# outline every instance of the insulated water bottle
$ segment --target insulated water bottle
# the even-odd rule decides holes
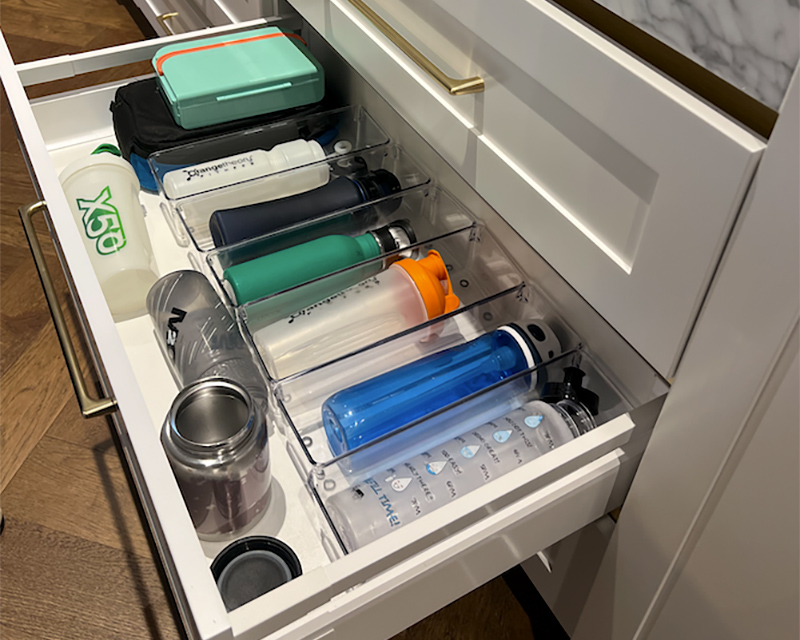
[[[208,224],[215,246],[221,247],[276,231],[294,224],[333,212],[346,209],[396,193],[401,187],[400,183],[392,173],[381,168],[362,176],[354,177],[341,176],[320,187],[281,199],[214,211]],[[398,201],[391,204],[396,207],[400,205]]]
[[[276,379],[322,364],[454,310],[461,304],[453,293],[447,270],[439,252],[431,250],[426,257],[419,260],[408,258],[394,263],[387,269],[352,286],[270,324],[254,333],[253,337],[271,376]]]
[[[544,323],[529,323],[526,327],[510,324],[461,345],[439,352],[336,393],[324,402],[322,408],[322,419],[329,445],[335,456],[372,441],[405,425],[467,397],[500,381],[531,368],[560,353],[560,346],[553,335],[546,351],[537,347],[534,333],[543,332]],[[522,381],[521,386],[528,387],[531,383]]]
[[[206,278],[197,271],[186,270],[171,273],[158,280],[147,295],[147,307],[156,329],[157,338],[167,361],[180,385],[185,386],[201,378],[220,377],[237,381],[265,408],[266,404],[266,390],[264,382],[242,337],[235,319],[228,311]]]
[[[224,278],[230,285],[237,305],[265,297],[393,251],[407,247],[416,242],[416,237],[408,220],[402,220],[358,236],[329,235],[239,264],[224,270]],[[366,266],[362,278],[380,271],[383,266],[380,261],[373,261]]]
[[[317,141],[300,139],[278,144],[269,151],[258,149],[248,152],[174,170],[165,174],[163,180],[164,191],[168,198],[174,199],[188,196],[299,167],[325,159],[325,152]],[[330,171],[326,163],[300,171],[288,173],[286,177],[295,184],[286,184],[286,193],[295,193],[319,187],[328,182]]]
[[[173,402],[162,429],[161,440],[196,530],[200,537],[207,539],[223,539],[248,530],[259,520],[267,507],[271,477],[268,435],[264,411],[243,386],[231,380],[217,379],[204,379],[191,384],[181,391]]]
[[[565,381],[556,385],[546,384],[543,399],[526,403],[521,407],[442,444],[331,495],[324,499],[324,504],[348,551],[353,551],[507,473],[594,428],[593,416],[598,412],[598,398],[594,393],[581,387],[582,370],[569,366],[565,371]]]
[[[119,150],[111,144],[104,144],[97,147],[89,156],[74,161],[63,170],[59,177],[91,262],[114,320],[121,321],[142,315],[146,312],[145,299],[148,291],[158,277],[141,204],[138,199],[139,183],[132,166],[120,156]]]

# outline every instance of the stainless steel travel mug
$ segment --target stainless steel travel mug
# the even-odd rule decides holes
[[[202,539],[215,540],[224,539],[248,530],[260,519],[268,503],[271,474],[266,421],[261,407],[241,384],[231,380],[212,378],[198,381],[184,388],[175,399],[167,415],[161,434],[161,440],[198,534]]]

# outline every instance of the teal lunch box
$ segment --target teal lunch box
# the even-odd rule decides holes
[[[324,95],[324,73],[321,66],[308,50],[305,42],[296,34],[283,32],[273,27],[190,41],[158,49],[152,61],[160,87],[177,124],[186,130],[279,111],[320,101]]]

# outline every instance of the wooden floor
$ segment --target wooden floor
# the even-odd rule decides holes
[[[17,213],[18,206],[37,200],[18,147],[7,105],[3,101],[0,134],[0,496],[7,525],[0,539],[0,636],[5,640],[49,639],[176,638],[181,636],[105,419],[85,420],[81,418]],[[0,23],[16,63],[143,39],[142,34],[125,8],[113,0],[0,0]],[[503,581],[499,578],[397,636],[397,640],[450,639],[532,639],[529,621]],[[29,95],[36,96],[148,72],[147,62],[136,67],[100,72],[31,89]],[[39,232],[54,274],[61,273],[40,219]],[[63,277],[56,280],[64,309],[70,309]]]

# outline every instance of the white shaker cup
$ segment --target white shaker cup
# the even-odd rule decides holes
[[[426,257],[416,261],[410,258],[399,261],[380,273],[256,331],[253,335],[257,347],[271,376],[277,379],[323,364],[458,308],[461,302],[453,293],[447,270],[438,251],[431,250]]]
[[[131,165],[119,156],[119,151],[114,145],[102,144],[87,157],[73,162],[62,171],[60,179],[89,256],[114,320],[120,322],[146,313],[146,295],[157,278],[152,250],[138,196],[139,182]]]

